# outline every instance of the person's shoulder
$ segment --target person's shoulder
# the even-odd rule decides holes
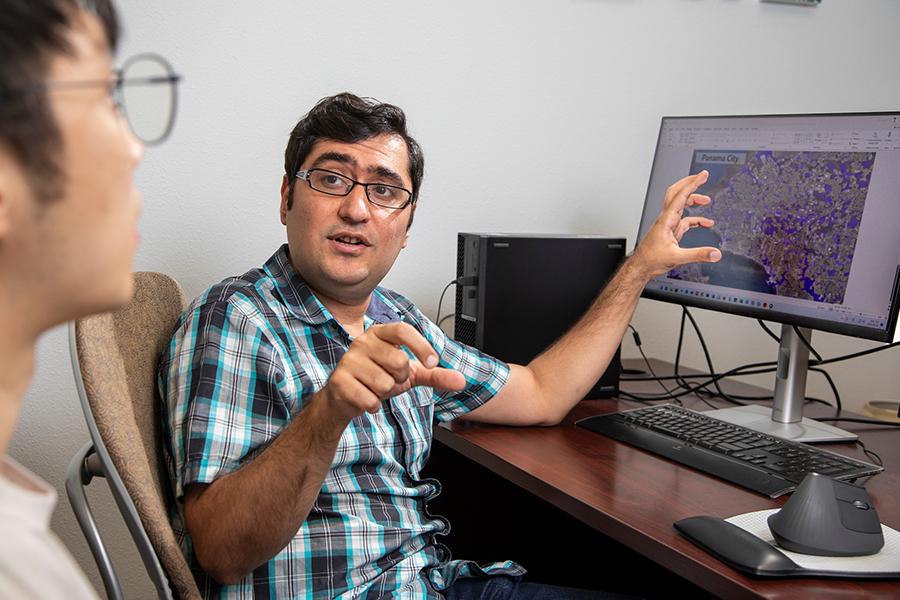
[[[189,303],[182,315],[177,331],[181,331],[199,328],[204,329],[211,323],[220,323],[236,318],[242,321],[246,319],[255,320],[261,319],[263,314],[268,313],[273,300],[271,291],[274,286],[264,269],[256,268],[237,276],[229,277],[211,286]]]
[[[278,290],[289,286],[288,280],[289,276],[285,268],[286,264],[290,269],[287,254],[287,245],[280,247],[261,267],[254,268],[240,275],[229,277],[210,287],[197,297],[188,307],[188,312],[199,311],[206,312],[212,309],[221,310],[228,308],[240,307],[244,311],[267,313],[277,305],[292,303],[284,297],[284,290]]]
[[[263,297],[265,288],[269,287],[268,276],[264,270],[257,268],[248,271],[242,275],[238,275],[224,279],[218,283],[208,288],[191,302],[189,309],[194,309],[232,303],[236,300],[248,300],[254,303]]]

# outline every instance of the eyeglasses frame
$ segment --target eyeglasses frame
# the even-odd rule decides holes
[[[172,104],[167,125],[162,135],[152,140],[141,140],[146,146],[154,146],[163,142],[169,135],[174,125],[178,102],[178,84],[183,77],[175,73],[171,64],[163,57],[154,53],[139,53],[126,60],[120,68],[115,71],[112,78],[99,80],[79,80],[36,82],[19,87],[6,93],[7,97],[13,94],[22,94],[55,90],[69,90],[88,89],[98,87],[108,87],[117,106],[132,126],[127,114],[127,109],[121,98],[121,90],[124,85],[153,85],[163,83],[171,83],[172,97]],[[149,77],[132,77],[126,78],[124,74],[130,65],[142,59],[156,60],[164,66],[170,75]],[[0,94],[1,101],[4,94]]]
[[[357,181],[343,174],[328,169],[316,168],[300,170],[294,175],[299,179],[305,180],[310,189],[328,195],[339,197],[347,197],[357,185],[364,187],[367,200],[372,204],[381,208],[393,210],[402,210],[414,202],[412,192],[403,187],[379,182],[365,183]],[[311,182],[308,177],[312,171],[320,171],[330,173],[353,183],[344,194],[340,194],[322,190],[313,187]],[[369,186],[379,186],[388,187],[401,190],[409,194],[409,198],[403,205],[395,207],[383,205],[373,201],[369,195]]]

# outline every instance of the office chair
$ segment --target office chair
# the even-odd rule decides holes
[[[139,272],[134,274],[135,292],[129,304],[115,312],[83,318],[69,325],[70,350],[75,380],[91,439],[73,458],[67,470],[66,489],[73,510],[95,558],[109,599],[123,600],[121,587],[106,548],[100,536],[86,497],[85,488],[95,476],[104,476],[161,600],[185,600],[200,598],[199,591],[170,525],[169,512],[174,502],[162,453],[160,400],[156,385],[158,360],[185,305],[184,294],[176,281],[161,273]]]

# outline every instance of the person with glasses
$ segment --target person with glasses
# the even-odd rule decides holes
[[[702,173],[670,187],[663,216],[575,330],[528,366],[507,365],[450,339],[406,298],[379,285],[408,241],[424,171],[423,151],[407,131],[405,117],[400,108],[346,93],[321,100],[293,129],[286,150],[279,212],[288,239],[262,267],[214,285],[188,306],[160,363],[165,451],[177,505],[172,524],[204,596],[217,598],[380,597],[438,598],[498,597],[567,598],[612,597],[605,594],[522,583],[523,568],[510,561],[482,565],[454,559],[438,539],[450,529],[446,520],[429,512],[426,503],[440,492],[439,482],[420,476],[431,446],[433,422],[460,418],[513,425],[554,424],[591,388],[615,353],[646,280],[683,262],[716,260],[711,248],[681,249],[676,242],[687,227],[711,225],[711,220],[681,216],[683,207],[710,199],[692,193],[706,178]]]
[[[166,62],[154,56],[139,57],[117,72],[111,66],[118,39],[118,22],[109,0],[0,0],[0,325],[0,448],[4,456],[0,465],[0,598],[31,599],[95,599],[97,594],[49,527],[57,495],[53,488],[6,456],[23,398],[34,371],[37,338],[49,328],[86,315],[118,308],[128,301],[132,291],[131,262],[139,240],[135,228],[142,200],[131,179],[147,143],[159,143],[171,128],[176,77]]]

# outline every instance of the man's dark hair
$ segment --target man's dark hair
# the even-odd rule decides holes
[[[343,93],[320,100],[299,122],[292,130],[285,153],[285,170],[289,183],[288,209],[292,207],[293,193],[297,179],[296,175],[317,141],[327,139],[343,143],[357,143],[384,134],[401,136],[405,141],[409,157],[409,175],[412,182],[411,201],[416,202],[424,174],[424,156],[419,144],[407,133],[405,113],[398,107],[369,98],[361,98],[351,93]]]
[[[119,34],[116,14],[110,0],[0,0],[0,145],[5,146],[22,165],[32,190],[38,200],[45,202],[60,196],[64,188],[64,176],[59,161],[61,146],[61,134],[53,116],[47,96],[40,86],[47,78],[53,57],[59,54],[75,54],[68,37],[76,22],[80,9],[96,15],[102,22],[111,51],[115,52]]]

